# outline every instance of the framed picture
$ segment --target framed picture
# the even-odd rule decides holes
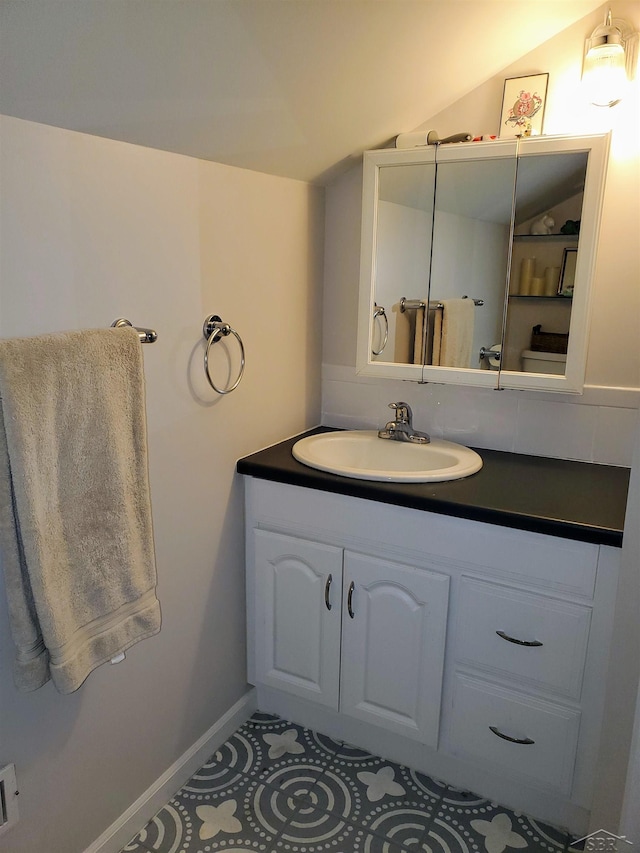
[[[558,289],[558,295],[565,296],[573,296],[576,266],[577,252],[577,248],[564,248],[563,257],[560,273]]]
[[[539,135],[542,131],[548,81],[548,73],[505,79],[499,137],[507,137]]]

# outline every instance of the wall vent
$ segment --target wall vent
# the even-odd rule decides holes
[[[10,764],[0,768],[0,835],[5,832],[18,821],[18,794],[15,769],[15,764]]]

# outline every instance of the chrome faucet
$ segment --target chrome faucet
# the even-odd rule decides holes
[[[412,411],[410,406],[404,402],[397,402],[395,403],[390,403],[388,407],[395,410],[395,419],[387,423],[384,429],[378,431],[378,437],[385,439],[423,444],[430,443],[430,436],[423,432],[413,429],[412,420]]]

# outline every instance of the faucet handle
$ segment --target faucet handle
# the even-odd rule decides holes
[[[388,406],[396,411],[396,422],[412,426],[412,410],[408,403],[404,402],[398,402],[394,403],[390,403]]]

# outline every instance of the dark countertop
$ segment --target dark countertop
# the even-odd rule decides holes
[[[327,473],[306,466],[292,458],[291,447],[301,436],[328,430],[320,426],[241,459],[237,463],[238,473],[263,479],[421,510],[591,543],[621,547],[630,470],[625,468],[475,448],[484,461],[482,471],[463,479],[439,483],[391,483],[360,480]]]

